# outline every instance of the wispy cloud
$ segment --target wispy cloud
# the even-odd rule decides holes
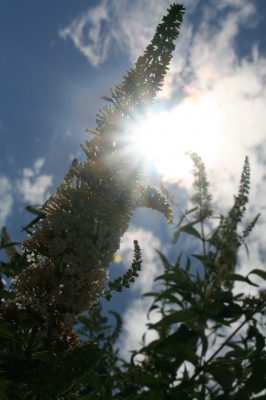
[[[47,198],[49,194],[48,194],[47,190],[52,184],[52,176],[46,174],[40,175],[40,171],[46,159],[37,159],[32,169],[28,168],[24,168],[22,172],[22,178],[16,181],[16,188],[19,193],[22,197],[21,200],[29,204],[43,204]]]
[[[231,206],[233,195],[237,190],[242,166],[246,155],[250,157],[252,186],[250,200],[259,211],[264,204],[266,186],[261,184],[264,179],[264,162],[266,155],[266,127],[264,121],[264,107],[266,100],[266,58],[259,51],[256,42],[251,46],[249,55],[243,58],[236,51],[238,41],[241,41],[240,33],[242,28],[253,29],[260,19],[253,2],[246,0],[241,1],[226,0],[219,2],[209,2],[202,9],[202,19],[196,28],[185,16],[177,44],[177,49],[164,88],[163,96],[169,98],[183,92],[185,97],[163,118],[164,136],[162,141],[161,129],[152,131],[152,145],[156,144],[156,133],[162,157],[161,164],[168,162],[169,167],[165,173],[162,166],[160,171],[165,174],[165,180],[173,180],[187,186],[192,185],[188,173],[191,167],[184,169],[185,163],[182,151],[187,148],[197,152],[202,156],[208,170],[215,203],[218,199],[224,210]],[[155,125],[160,126],[158,120]]]
[[[248,58],[240,60],[235,50],[241,28],[253,29],[260,19],[252,0],[223,0],[218,3],[214,1],[204,2],[184,2],[187,10],[177,44],[177,50],[166,78],[164,88],[159,97],[167,99],[184,92],[184,98],[167,116],[169,122],[164,131],[164,140],[161,139],[161,132],[158,132],[160,153],[164,156],[163,164],[167,159],[170,172],[176,181],[191,182],[184,172],[184,158],[177,156],[186,148],[196,151],[202,156],[208,168],[212,169],[213,182],[216,183],[219,175],[220,186],[214,194],[215,199],[220,198],[220,187],[232,196],[237,184],[245,154],[250,156],[252,168],[255,172],[257,184],[263,178],[261,164],[266,154],[266,132],[263,108],[266,98],[266,59],[260,54],[255,43]],[[158,23],[171,1],[130,1],[111,0],[99,2],[100,4],[75,18],[69,26],[60,30],[61,37],[70,38],[93,65],[98,65],[108,57],[115,48],[119,48],[128,55],[132,62],[136,60],[150,40]],[[200,13],[202,17],[195,26],[195,17]],[[153,131],[153,145],[156,146],[156,138]],[[86,42],[86,38],[90,38],[91,43],[81,44]],[[227,179],[229,169],[231,179]],[[160,165],[160,172],[165,173]],[[229,202],[225,199],[226,207]]]
[[[11,183],[8,179],[8,178],[4,176],[0,176],[0,228],[5,225],[8,217],[11,216],[12,212],[13,198],[12,191],[12,187]]]
[[[163,0],[159,2],[156,0],[135,0],[134,2],[127,0],[103,0],[96,7],[91,7],[84,13],[79,14],[69,25],[59,30],[59,36],[64,39],[70,39],[78,50],[88,59],[89,63],[96,67],[105,61],[107,57],[114,54],[117,50],[121,50],[128,55],[131,61],[135,62],[137,58],[145,48],[153,36],[156,26],[160,22],[162,17],[166,12],[167,7],[171,4],[171,0]]]
[[[93,66],[97,66],[106,59],[110,42],[110,36],[104,30],[104,26],[110,24],[108,12],[106,5],[107,1],[105,1],[95,7],[89,8],[87,12],[78,16],[71,22],[69,26],[59,30],[59,36],[64,39],[70,38],[73,42],[75,46],[88,60]]]
[[[251,248],[249,261],[245,254],[241,253],[241,265],[245,274],[255,265],[259,268],[264,268],[262,261],[264,257],[263,247],[266,239],[265,228],[265,205],[266,187],[263,183],[265,179],[266,131],[264,111],[266,100],[266,57],[259,52],[257,42],[251,45],[250,54],[243,58],[236,53],[237,41],[242,39],[239,35],[241,27],[252,29],[258,22],[260,17],[256,11],[254,3],[250,1],[228,1],[215,2],[215,6],[205,8],[202,21],[194,35],[185,35],[187,45],[183,42],[182,29],[180,38],[183,50],[181,62],[177,55],[173,60],[173,71],[179,70],[178,78],[169,89],[173,93],[183,88],[186,95],[182,102],[171,111],[171,119],[178,121],[175,127],[176,145],[171,147],[181,148],[183,137],[185,146],[187,140],[191,135],[191,149],[197,151],[202,156],[207,168],[211,184],[210,188],[219,211],[225,213],[233,204],[233,197],[237,192],[245,156],[249,156],[251,168],[251,187],[249,199],[251,207],[247,207],[246,222],[250,222],[260,212],[263,213],[248,242]],[[176,181],[182,180],[185,185],[188,174],[182,176],[182,169],[176,167],[175,176]]]
[[[265,182],[266,138],[265,112],[266,96],[266,58],[259,50],[259,45],[255,41],[251,46],[249,54],[244,57],[237,51],[243,28],[252,30],[260,20],[255,3],[250,0],[211,0],[207,2],[183,2],[187,9],[181,29],[176,51],[162,91],[159,97],[163,99],[182,98],[174,108],[167,114],[158,132],[158,146],[163,157],[160,169],[167,161],[169,174],[165,174],[165,180],[180,183],[186,188],[191,188],[191,165],[184,170],[185,161],[181,156],[183,149],[187,148],[199,153],[206,165],[210,183],[210,189],[220,212],[226,213],[233,203],[233,195],[237,194],[238,187],[245,156],[249,156],[251,167],[251,180],[250,203],[252,207],[247,209],[247,219],[249,223],[257,213],[265,210],[266,187]],[[104,62],[117,49],[124,52],[133,63],[149,42],[158,23],[171,1],[155,1],[137,0],[133,2],[125,0],[101,1],[98,6],[75,18],[69,26],[60,30],[60,37],[72,40],[78,50],[82,52],[93,66],[97,66]],[[265,218],[263,214],[248,241],[250,248],[250,260],[240,251],[241,270],[245,275],[253,268],[264,268]],[[135,300],[125,316],[128,329],[124,345],[134,338],[138,341],[145,327],[147,305],[144,300]],[[159,273],[158,264],[153,260],[147,268],[152,277],[139,278],[139,290],[147,291],[152,285],[153,278]],[[122,255],[127,258],[126,241],[130,239],[131,249],[134,237],[128,234],[121,246]],[[154,128],[149,146],[156,145],[156,133]],[[244,289],[252,291],[252,287]],[[196,16],[201,14],[201,20]],[[160,126],[158,120],[155,125]]]

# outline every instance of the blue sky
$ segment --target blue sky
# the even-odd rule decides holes
[[[22,240],[21,226],[26,225],[32,217],[24,212],[27,205],[42,204],[62,180],[73,158],[85,159],[79,144],[90,138],[85,129],[95,129],[95,115],[105,104],[101,97],[109,94],[109,89],[122,81],[126,71],[132,66],[151,39],[170,2],[166,0],[110,0],[106,1],[52,0],[26,1],[0,0],[0,144],[0,225],[5,225],[15,240]],[[244,273],[253,268],[264,268],[265,254],[265,188],[266,132],[265,114],[266,92],[266,2],[261,0],[188,0],[183,3],[187,10],[165,85],[155,104],[154,116],[147,126],[138,129],[139,147],[147,156],[149,182],[157,187],[161,173],[164,180],[177,194],[177,200],[186,207],[191,190],[192,178],[192,165],[181,152],[187,148],[198,152],[205,162],[214,198],[214,205],[219,205],[219,211],[225,213],[231,206],[236,193],[245,156],[249,155],[251,166],[251,183],[250,206],[247,212],[247,222],[260,212],[262,216],[249,241],[250,261],[240,252],[240,264]],[[162,216],[151,210],[139,210],[134,215],[131,225],[122,242],[120,252],[123,262],[110,267],[110,276],[115,276],[129,266],[132,260],[133,239],[138,239],[143,252],[143,271],[138,281],[128,290],[114,296],[114,301],[104,307],[122,312],[125,322],[125,331],[122,338],[124,352],[130,347],[136,347],[145,327],[148,300],[141,299],[141,294],[153,288],[153,280],[162,269],[154,248],[161,249],[173,259],[177,254],[177,248],[170,245],[170,232]]]

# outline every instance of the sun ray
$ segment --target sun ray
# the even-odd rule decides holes
[[[200,97],[193,95],[186,98],[170,112],[163,112],[152,116],[134,132],[136,150],[141,153],[147,160],[147,162],[152,162],[160,174],[162,174],[169,179],[179,179],[191,169],[191,162],[188,157],[184,155],[184,151],[189,150],[197,152],[203,159],[206,165],[212,163],[221,149],[222,143],[222,137],[220,133],[220,124],[222,116],[218,104],[212,101],[212,97],[206,94]]]

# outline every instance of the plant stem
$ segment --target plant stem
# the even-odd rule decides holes
[[[249,321],[251,317],[257,313],[260,307],[259,305],[253,312],[249,314],[246,318],[232,333],[221,345],[206,362],[197,370],[196,370],[194,374],[190,379],[192,381],[198,376],[201,371],[205,369],[216,356],[227,344],[245,324]]]

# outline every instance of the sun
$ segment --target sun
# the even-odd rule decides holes
[[[187,98],[170,112],[163,112],[152,116],[134,132],[134,138],[136,149],[147,159],[147,163],[152,162],[159,173],[163,175],[166,179],[180,179],[191,170],[191,160],[183,153],[187,150],[195,152],[202,157],[205,165],[210,164],[214,161],[221,149],[222,143],[222,136],[220,131],[221,121],[221,113],[218,106],[211,97],[205,96],[200,99],[191,97]]]

